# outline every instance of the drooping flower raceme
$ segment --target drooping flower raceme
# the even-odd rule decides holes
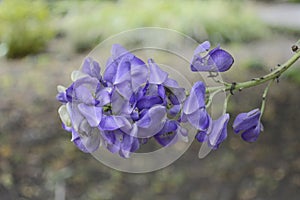
[[[187,139],[187,130],[182,127],[180,115],[183,104],[186,98],[186,92],[184,88],[180,87],[176,80],[170,78],[167,72],[163,71],[152,59],[149,59],[147,64],[135,56],[119,45],[112,46],[112,56],[108,59],[105,70],[102,78],[99,64],[91,58],[85,59],[81,70],[73,72],[71,77],[74,82],[67,88],[59,87],[59,92],[57,98],[63,105],[60,107],[59,112],[65,130],[72,132],[72,137],[71,141],[82,151],[90,153],[96,151],[101,143],[112,153],[118,153],[123,157],[129,157],[130,153],[139,149],[141,144],[153,137],[157,142],[163,146],[167,146],[176,142],[178,138],[183,138]]]
[[[59,109],[59,114],[65,130],[72,133],[71,141],[83,152],[90,153],[96,151],[101,144],[113,153],[117,153],[124,158],[128,158],[132,152],[136,152],[140,147],[152,138],[161,145],[165,147],[174,144],[179,140],[188,141],[188,131],[183,126],[186,122],[197,131],[196,139],[200,142],[205,142],[213,149],[217,149],[227,136],[227,126],[229,119],[229,114],[225,113],[216,120],[212,119],[206,108],[206,87],[204,83],[199,81],[194,84],[190,91],[187,91],[179,85],[177,81],[171,78],[167,72],[160,68],[152,58],[145,62],[120,45],[112,45],[111,55],[108,59],[102,77],[99,63],[91,58],[85,58],[81,69],[72,73],[71,78],[73,82],[68,88],[58,86],[57,100],[63,104]],[[194,57],[191,64],[191,71],[198,71],[221,72],[228,70],[233,62],[233,57],[219,46],[209,52],[210,42],[204,42],[198,46],[194,53]],[[238,115],[233,126],[236,133],[241,132],[244,140],[252,142],[256,140],[262,128],[260,121],[260,111],[256,110]],[[207,56],[200,55],[207,51]]]

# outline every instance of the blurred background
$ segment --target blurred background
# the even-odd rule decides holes
[[[147,174],[134,174],[120,173],[101,164],[91,156],[80,151],[70,142],[71,135],[62,129],[57,112],[59,104],[55,99],[57,84],[67,85],[71,84],[70,73],[80,67],[82,60],[99,42],[112,35],[128,29],[147,26],[153,26],[174,29],[190,36],[199,42],[209,39],[214,45],[221,43],[223,48],[232,53],[235,59],[234,67],[222,77],[229,81],[241,81],[267,73],[278,64],[284,63],[292,54],[290,47],[300,38],[300,1],[294,0],[263,1],[229,0],[202,1],[190,0],[183,1],[133,0],[89,0],[49,1],[19,0],[0,0],[0,200],[50,199],[59,200],[101,200],[114,199],[151,200],[180,199],[199,200],[231,200],[235,199],[248,200],[278,200],[286,198],[293,200],[299,199],[300,193],[300,105],[300,62],[281,77],[279,82],[272,87],[263,121],[265,129],[255,144],[248,144],[230,130],[228,139],[223,143],[219,150],[212,152],[206,159],[199,160],[197,156],[200,146],[196,141],[182,157],[167,168]],[[229,108],[232,118],[240,112],[244,112],[259,106],[263,87],[252,88],[234,95]]]

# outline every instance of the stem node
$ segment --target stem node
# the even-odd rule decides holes
[[[292,47],[292,51],[294,52],[298,52],[296,51],[300,48],[296,45],[293,45]]]
[[[238,83],[234,82],[231,84],[230,92],[232,96],[233,95],[235,94],[233,92],[236,88],[236,84]]]

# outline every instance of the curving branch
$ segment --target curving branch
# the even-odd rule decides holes
[[[254,78],[248,81],[237,83],[239,82],[233,82],[232,84],[221,86],[211,87],[207,87],[206,89],[206,93],[211,93],[217,91],[229,91],[232,93],[237,90],[241,90],[245,88],[253,87],[278,78],[297,61],[300,57],[300,49],[299,45],[300,43],[300,39],[296,44],[292,46],[292,51],[296,53],[288,60],[283,64],[279,66],[277,66],[275,70],[264,76],[258,78]]]

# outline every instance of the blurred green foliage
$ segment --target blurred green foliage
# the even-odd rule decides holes
[[[268,32],[267,27],[256,17],[252,11],[251,6],[242,1],[223,1],[219,0],[211,1],[195,1],[191,0],[183,1],[177,0],[167,1],[151,0],[153,1],[141,0],[125,0],[116,2],[106,1],[73,1],[72,5],[68,1],[57,2],[54,9],[55,12],[63,16],[57,19],[60,23],[59,31],[65,33],[71,40],[76,50],[79,51],[92,48],[101,40],[121,31],[127,30],[133,28],[148,26],[171,28],[192,36],[195,39],[201,41],[204,39],[221,42],[245,42],[264,37]]]
[[[3,0],[0,4],[0,43],[4,43],[8,47],[8,51],[6,55],[8,58],[12,58],[21,57],[32,53],[36,53],[43,50],[48,40],[54,35],[52,28],[50,24],[50,19],[51,21],[49,10],[47,6],[43,1],[31,0]]]
[[[20,57],[43,50],[48,41],[53,37],[55,32],[59,36],[65,36],[76,52],[80,52],[91,49],[104,39],[112,35],[128,29],[151,26],[168,28],[177,30],[191,36],[200,42],[206,39],[220,43],[229,42],[246,42],[258,39],[264,38],[270,31],[255,15],[249,2],[237,0],[226,1],[218,0],[211,1],[199,0],[188,0],[184,1],[176,0],[164,0],[166,1],[155,0],[150,1],[144,0],[109,0],[83,0],[64,1],[50,0],[46,1],[30,0],[3,0],[0,4],[0,48],[0,55],[8,47],[7,57],[11,58]]]

